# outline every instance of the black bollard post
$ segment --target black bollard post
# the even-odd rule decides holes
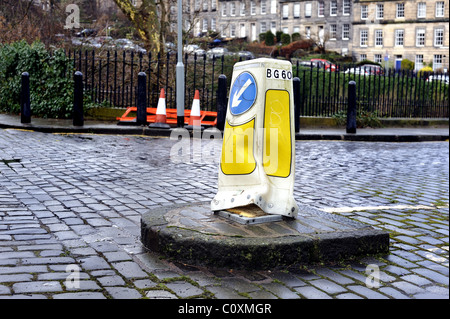
[[[356,83],[355,81],[351,81],[349,82],[348,93],[348,102],[347,117],[347,121],[346,132],[352,134],[356,133],[356,112],[357,114],[356,105]]]
[[[222,74],[219,77],[218,83],[217,100],[217,128],[220,130],[224,130],[226,117],[227,107],[227,80],[226,75]]]
[[[293,84],[294,106],[295,128],[295,132],[298,133],[300,132],[300,82],[301,80],[297,77],[296,76],[293,80]]]
[[[136,124],[139,125],[146,125],[147,123],[147,103],[146,96],[147,98],[146,91],[146,77],[147,79],[146,73],[142,72],[141,71],[138,75],[138,81],[137,102],[137,111]]]
[[[21,123],[26,124],[31,123],[31,113],[30,92],[30,86],[29,73],[25,72],[23,74],[22,72],[21,85]]]
[[[73,116],[73,126],[82,126],[84,125],[84,121],[83,98],[83,75],[80,71],[76,71],[74,77],[74,93]]]

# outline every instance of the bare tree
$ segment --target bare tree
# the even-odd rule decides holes
[[[114,1],[127,18],[131,21],[140,37],[148,49],[155,53],[161,51],[161,43],[163,43],[162,35],[163,31],[166,27],[164,21],[166,10],[163,1],[151,0],[142,0],[140,6],[134,6],[131,0],[114,0]],[[158,17],[158,11],[160,11],[160,17]]]
[[[36,40],[40,40],[48,45],[53,42],[55,34],[60,33],[63,29],[61,9],[59,10],[56,0],[49,0],[49,10],[45,11],[40,7],[34,5],[32,0],[0,0],[0,42],[7,43],[21,40],[25,40],[30,43]]]

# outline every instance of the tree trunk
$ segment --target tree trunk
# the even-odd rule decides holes
[[[132,22],[144,44],[152,53],[156,54],[161,51],[161,24],[157,12],[157,6],[154,0],[142,0],[142,3],[140,7],[133,6],[131,0],[113,0],[116,4],[130,21]]]

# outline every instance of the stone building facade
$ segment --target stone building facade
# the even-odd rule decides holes
[[[401,60],[406,59],[415,62],[415,69],[419,70],[426,65],[431,65],[434,70],[442,70],[449,67],[449,4],[448,0],[381,1],[354,0],[353,22],[353,41],[351,51],[355,60],[369,59],[390,66],[398,67]]]
[[[306,0],[280,0],[280,12],[281,30],[287,34],[298,33],[304,38],[311,38],[317,43],[324,46],[328,50],[333,50],[344,55],[348,55],[348,50],[352,40],[352,0],[346,0],[316,1]]]
[[[325,45],[326,49],[335,50],[346,55],[353,36],[351,21],[352,4],[351,0],[336,0],[328,1],[306,0],[218,0],[217,23],[223,36],[245,38],[250,42],[257,40],[260,34],[270,30],[275,34],[278,30],[288,34],[298,33],[302,38],[312,38],[318,43]]]
[[[206,18],[204,13],[202,19],[204,25],[206,25],[206,19],[215,22],[212,30],[220,32],[221,36],[227,38],[244,38],[248,41],[252,42],[258,39],[259,34],[264,33],[270,29],[274,34],[280,27],[280,21],[278,13],[279,0],[243,0],[239,1],[233,0],[202,0],[205,1],[217,1],[216,10],[214,18],[210,13]],[[196,1],[203,1],[201,0],[193,0]],[[202,29],[205,30],[204,26]]]
[[[333,50],[344,55],[351,54],[355,61],[369,59],[390,67],[395,66],[404,58],[414,61],[417,70],[428,64],[436,70],[449,68],[449,0],[286,0],[183,0],[184,30],[188,30],[195,37],[203,36],[210,31],[215,31],[225,38],[244,38],[250,42],[258,40],[260,34],[270,30],[274,33],[281,31],[289,34],[298,33],[304,38],[311,38],[320,44],[324,43],[326,50]],[[174,17],[176,17],[176,0],[170,0]],[[100,6],[113,3],[113,0],[97,0]],[[140,0],[135,0],[137,5]]]

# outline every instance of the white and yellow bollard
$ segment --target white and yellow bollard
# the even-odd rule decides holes
[[[268,214],[287,216],[295,218],[298,212],[298,206],[293,197],[293,193],[295,170],[295,137],[292,66],[290,62],[265,58],[236,63],[234,67],[226,118],[218,182],[218,192],[211,203],[211,210],[218,211],[255,204]]]

